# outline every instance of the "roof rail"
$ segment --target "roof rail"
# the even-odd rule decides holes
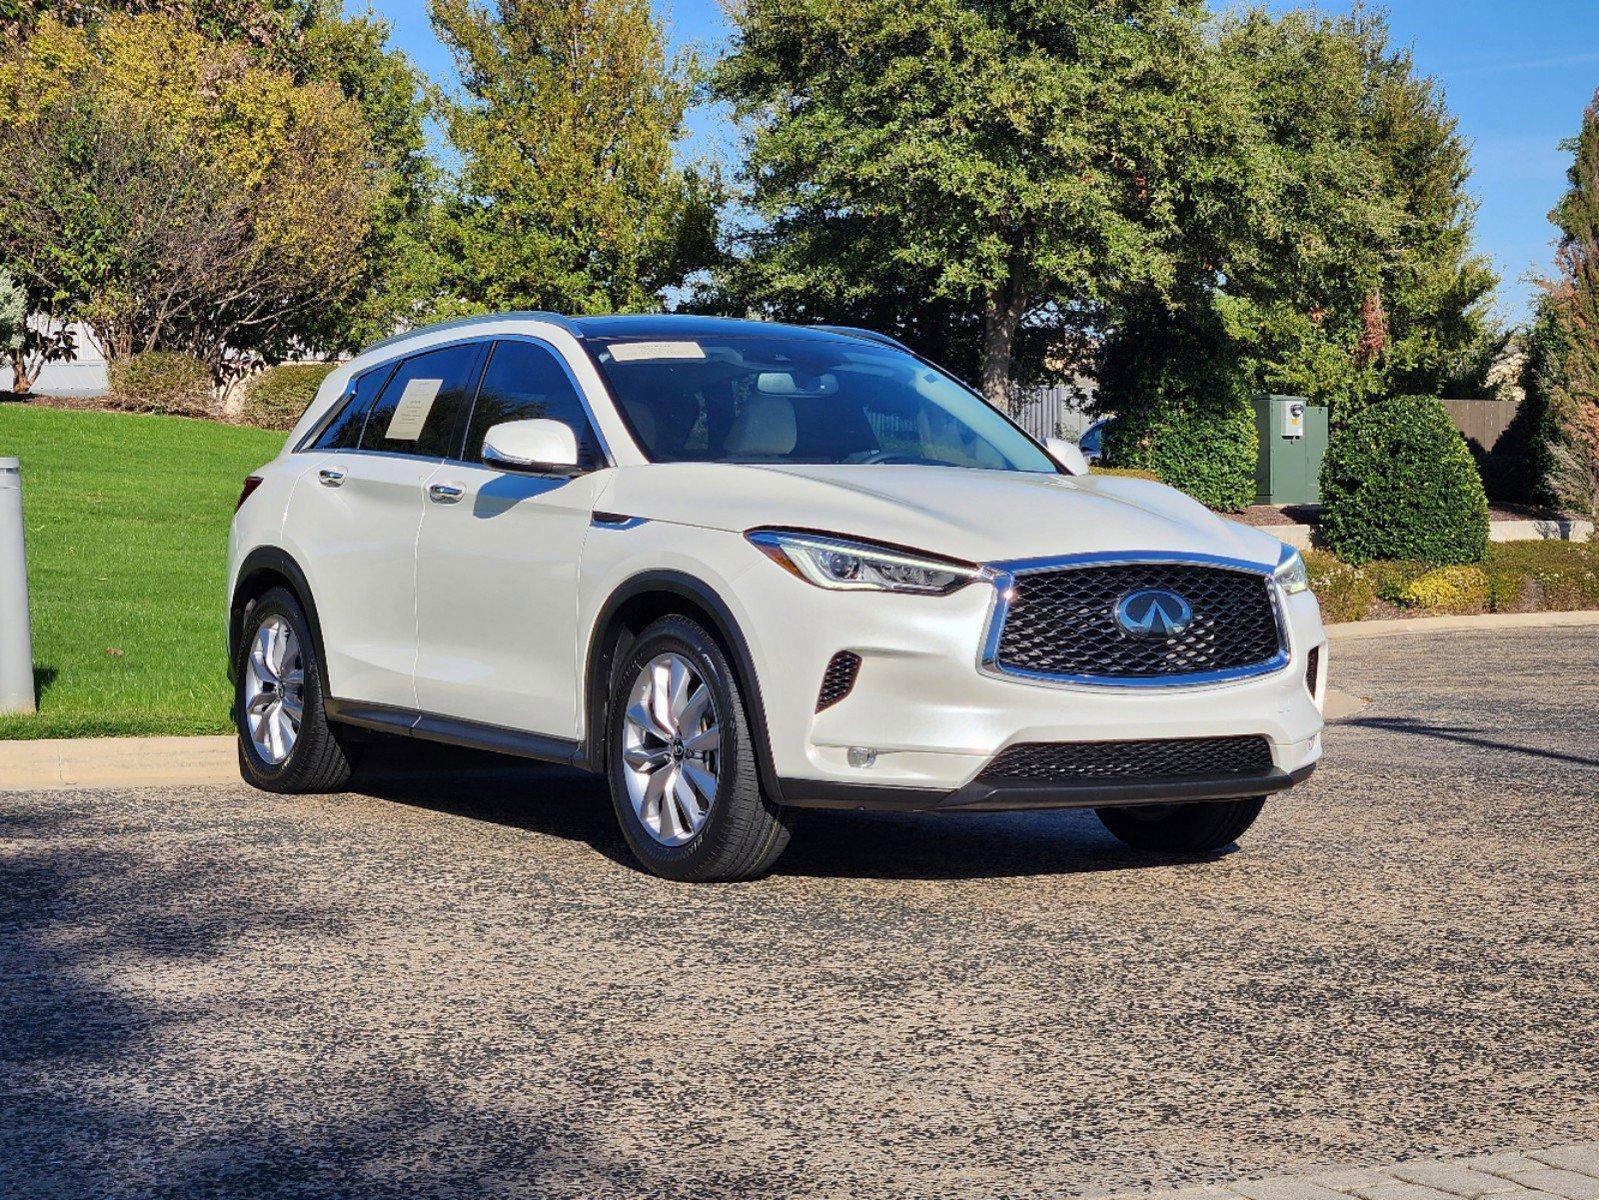
[[[857,327],[838,325],[817,325],[812,328],[869,340],[913,353],[910,347],[898,339],[878,331]]]
[[[400,343],[427,334],[477,325],[519,319],[540,320],[557,325],[576,336],[581,337],[581,333],[568,317],[546,311],[526,310],[468,316],[404,331],[366,346],[361,350],[361,354]]]

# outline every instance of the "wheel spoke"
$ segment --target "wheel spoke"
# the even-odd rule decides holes
[[[702,683],[698,691],[687,702],[678,713],[677,726],[678,730],[696,730],[710,707],[711,693],[709,686]]]
[[[684,714],[690,688],[697,678],[683,660],[674,655],[668,661],[669,687],[669,712],[673,730],[680,733],[685,727]]]
[[[296,731],[303,718],[303,705],[300,698],[290,693],[284,692],[281,698],[280,705],[285,715],[293,724]]]
[[[720,740],[719,727],[713,725],[686,739],[683,744],[686,753],[702,754],[719,750],[720,746]]]
[[[686,777],[687,764],[676,772],[671,795],[685,820],[685,828],[687,832],[695,832],[704,820],[705,812],[693,788]]]
[[[668,738],[676,732],[676,724],[672,714],[671,697],[671,667],[669,659],[655,663],[651,675],[649,699],[649,706],[659,728],[665,731]]]
[[[624,760],[632,769],[648,772],[654,770],[670,759],[670,750],[665,746],[650,748],[640,745],[629,747],[624,750]]]
[[[707,807],[715,800],[717,788],[717,778],[697,764],[684,761],[680,770],[704,798]]]
[[[262,625],[257,632],[251,655],[251,660],[262,682],[274,684],[278,683],[279,677],[270,660],[269,653],[272,640],[272,625],[268,623]]]
[[[647,702],[641,701],[633,704],[627,711],[626,718],[628,722],[637,727],[640,731],[656,738],[663,742],[670,742],[671,733],[657,721],[654,713]]]

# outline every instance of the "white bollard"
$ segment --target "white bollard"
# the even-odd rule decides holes
[[[36,712],[19,459],[0,457],[0,713],[30,713]]]

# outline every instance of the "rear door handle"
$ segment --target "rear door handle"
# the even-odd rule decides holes
[[[319,482],[324,486],[335,488],[341,486],[345,478],[345,471],[331,468],[323,468],[318,471]]]
[[[452,504],[457,502],[464,496],[464,488],[456,485],[441,483],[435,483],[428,486],[428,496],[433,502],[443,504]]]

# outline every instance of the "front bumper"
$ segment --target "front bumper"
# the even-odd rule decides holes
[[[1283,598],[1281,608],[1289,661],[1269,674],[1196,686],[1109,688],[998,677],[978,669],[992,590],[979,583],[942,598],[820,591],[783,573],[752,571],[739,580],[742,599],[752,613],[784,613],[782,623],[745,620],[762,686],[773,760],[784,803],[810,807],[971,810],[1066,807],[1220,799],[1276,792],[1303,780],[1320,757],[1327,655],[1318,606],[1309,592]],[[1271,772],[1262,776],[1096,780],[1090,786],[980,779],[996,756],[1014,744],[1205,738],[1259,735],[1271,744]],[[841,650],[861,657],[853,688],[843,699],[816,712],[817,693],[830,659]],[[850,750],[870,750],[871,766],[853,765]],[[1306,684],[1311,650],[1318,651],[1313,686]]]

